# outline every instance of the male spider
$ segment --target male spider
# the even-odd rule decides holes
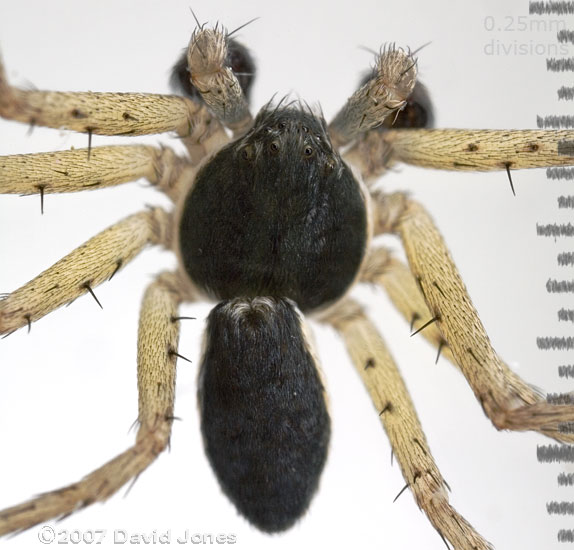
[[[463,492],[463,487],[462,489],[459,483],[459,488],[457,492],[456,493],[454,500],[454,501],[456,505],[459,501],[460,497],[460,493]],[[323,361],[323,364],[328,375],[329,367],[330,363],[326,361]],[[9,55],[7,53],[6,55],[6,60],[10,67],[11,66],[12,68],[13,64],[11,63],[11,59]],[[488,529],[483,529],[487,537],[495,541],[494,537],[491,537],[489,534]],[[467,513],[467,510],[461,505],[456,506],[464,513]],[[452,486],[452,481],[451,476],[448,475],[448,473],[444,473],[451,484]],[[49,200],[50,198],[50,204],[54,203],[56,199],[54,198],[56,197],[48,197]],[[39,330],[35,330],[34,333],[34,338],[38,338]],[[261,81],[263,81],[265,79],[263,70],[260,74],[262,75]],[[468,512],[468,515],[471,520],[473,519],[472,513]],[[74,313],[70,310],[68,310],[67,313],[67,315],[71,315]],[[343,93],[339,99],[342,100],[346,97]],[[109,306],[109,304],[108,303],[103,303],[107,310]],[[101,298],[100,292],[102,292],[104,291],[102,287],[102,290],[99,292],[97,292],[98,296]],[[96,143],[101,143],[99,140],[102,138],[98,138],[98,140]],[[432,439],[431,441],[431,448],[435,449],[434,448],[432,444]],[[384,498],[379,494],[378,497],[380,498]],[[74,307],[80,307],[79,305],[75,305]],[[496,125],[496,122],[495,122],[491,125]],[[186,421],[188,421],[187,415],[186,417]],[[469,468],[469,472],[470,471],[473,469]],[[499,174],[500,177],[502,178],[503,177]],[[116,282],[116,286],[118,284],[120,284]],[[425,39],[426,41],[426,37],[425,35]],[[389,488],[388,486],[385,487]],[[497,125],[500,126],[500,124]],[[90,321],[93,322],[93,321],[94,320]],[[8,341],[9,340],[5,341],[8,342]],[[461,121],[463,120],[462,118]],[[426,426],[426,421],[425,424]],[[435,452],[436,454],[436,449]]]

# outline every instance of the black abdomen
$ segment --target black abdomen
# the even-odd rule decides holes
[[[250,134],[219,152],[198,174],[194,187],[186,199],[180,225],[179,243],[184,266],[193,281],[218,300],[244,296],[270,296],[291,298],[303,310],[313,309],[338,299],[354,280],[364,254],[367,236],[365,205],[358,184],[349,169],[332,149],[321,122],[311,114],[291,109],[260,113]]]
[[[247,519],[264,531],[273,532],[289,528],[306,510],[317,487],[326,458],[330,431],[330,423],[323,394],[324,390],[312,355],[309,350],[294,305],[288,301],[269,298],[235,299],[217,304],[208,318],[205,349],[199,376],[199,397],[202,430],[207,455],[223,490]]]

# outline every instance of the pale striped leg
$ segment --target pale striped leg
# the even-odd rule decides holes
[[[0,193],[12,193],[22,195],[70,192],[98,189],[136,180],[143,177],[169,196],[175,201],[191,177],[193,169],[188,160],[177,156],[171,149],[140,145],[108,146],[92,148],[89,154],[87,149],[31,154],[23,154],[0,157]]]
[[[25,123],[56,128],[63,128],[80,132],[108,135],[140,135],[174,131],[181,135],[188,135],[191,127],[196,123],[195,119],[204,112],[198,104],[181,97],[153,94],[129,93],[61,92],[30,90],[23,90],[9,85],[4,69],[0,62],[0,116]]]
[[[561,441],[570,443],[574,442],[574,434],[560,431],[561,424],[574,421],[574,406],[548,404],[537,392],[512,371],[497,355],[474,307],[442,237],[426,211],[421,205],[396,192],[390,196],[373,195],[376,212],[375,234],[383,230],[396,233],[401,237],[412,273],[428,307],[430,319],[436,325],[460,369],[470,385],[488,417],[498,429],[533,430]]]
[[[42,495],[16,506],[0,511],[0,535],[29,528],[38,523],[70,514],[95,502],[106,500],[130,480],[135,478],[153,462],[169,443],[174,408],[177,350],[179,334],[179,323],[177,319],[178,304],[185,298],[180,292],[180,284],[175,275],[167,273],[161,275],[147,288],[143,301],[139,325],[138,350],[139,427],[135,444],[112,460],[74,484]]]
[[[481,171],[530,168],[569,165],[574,164],[574,130],[490,130],[423,129],[407,131],[390,130],[385,139],[391,144],[395,158],[399,161],[424,167],[450,170]]]
[[[456,129],[403,129],[404,130],[375,131],[367,133],[346,153],[345,158],[359,168],[367,181],[380,175],[395,162],[402,162],[428,168],[448,170],[477,171],[512,170],[516,169],[574,165],[574,130],[478,130]]]
[[[175,132],[184,140],[193,162],[197,163],[205,156],[212,153],[229,140],[223,127],[204,105],[183,97],[168,95],[131,93],[71,92],[24,90],[9,85],[3,66],[0,59],[0,117],[40,126],[66,129],[91,134],[131,136],[153,134],[167,132]]]
[[[130,261],[148,244],[160,244],[169,249],[172,239],[172,216],[159,208],[132,215],[103,231],[69,254],[32,280],[0,301],[0,334],[10,333],[21,327],[28,325],[57,308],[88,292],[93,293],[93,288],[114,276],[116,272]]]
[[[378,248],[371,251],[360,275],[361,281],[372,283],[381,286],[387,293],[393,304],[410,325],[411,332],[416,331],[432,318],[430,311],[419,288],[415,279],[407,266],[391,254],[387,249]],[[456,365],[454,358],[446,342],[435,323],[431,323],[420,332],[423,337],[437,348],[437,361],[439,355],[444,356]]]
[[[374,326],[367,318],[359,305],[348,299],[335,307],[324,321],[330,323],[342,335],[352,360],[368,391],[390,441],[394,453],[400,465],[403,476],[413,494],[418,505],[426,514],[443,539],[447,540],[458,550],[484,550],[492,548],[449,503],[445,482],[432,456],[423,431],[403,380],[384,342]]]

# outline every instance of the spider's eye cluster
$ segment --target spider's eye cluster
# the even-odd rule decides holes
[[[337,153],[333,150],[326,132],[324,121],[304,109],[286,108],[273,110],[265,109],[258,115],[252,129],[237,145],[237,151],[240,159],[249,162],[264,162],[274,160],[283,163],[287,171],[298,165],[296,161],[318,161],[317,167],[325,171],[330,171],[336,166],[340,166],[341,161]]]

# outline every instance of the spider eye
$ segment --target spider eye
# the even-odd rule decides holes
[[[269,148],[272,153],[276,153],[279,151],[280,147],[278,142],[276,141],[272,141],[270,144]]]
[[[286,127],[287,126],[285,122],[282,121],[278,123],[278,127],[280,130],[284,130]]]
[[[305,157],[310,157],[313,155],[314,151],[314,149],[310,146],[306,146],[304,149],[304,153]]]

